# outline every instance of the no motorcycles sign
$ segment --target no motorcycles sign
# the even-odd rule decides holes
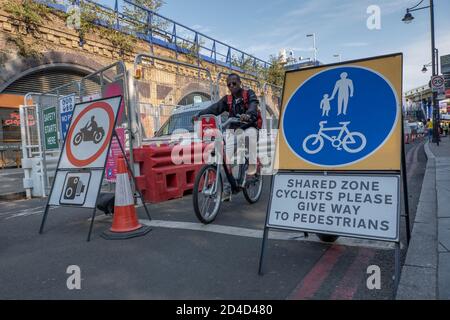
[[[119,108],[121,97],[117,97],[107,99],[94,101],[80,104],[75,107],[72,119],[65,142],[61,158],[58,169],[102,168],[104,167]]]
[[[116,97],[76,104],[64,143],[63,149],[50,195],[48,204],[55,206],[75,206],[89,208],[95,208],[104,173],[104,169],[111,142],[122,97]]]

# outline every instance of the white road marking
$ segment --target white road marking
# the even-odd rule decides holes
[[[158,220],[138,220],[141,224],[153,227],[199,231],[216,233],[227,235],[263,239],[263,230],[228,226],[214,224],[206,225],[199,223]],[[364,247],[382,250],[391,250],[395,248],[395,244],[388,242],[370,240],[353,238],[340,237],[334,244],[338,245],[358,247]],[[275,231],[271,230],[269,233],[269,239],[273,240],[292,241],[297,241],[318,242],[323,243],[315,234],[310,233],[308,238],[304,237],[302,232],[291,232]],[[44,213],[44,207],[36,207],[21,210],[5,218],[5,220]],[[112,220],[112,216],[101,215],[97,215],[95,221],[100,222]],[[59,207],[49,207],[51,211]],[[402,242],[401,248],[405,247]]]
[[[35,208],[32,208],[24,209],[5,218],[5,220],[7,220],[20,217],[29,216],[39,214],[43,214],[44,212],[44,207],[39,207]],[[50,207],[49,210],[57,209],[56,208],[56,207]],[[9,213],[7,213],[3,215],[7,215]],[[34,211],[37,210],[39,211]]]
[[[199,223],[181,222],[177,221],[147,220],[138,220],[141,224],[153,227],[190,230],[216,233],[237,236],[263,239],[263,230],[251,229],[247,228],[226,226],[214,224],[206,225]],[[388,242],[360,239],[340,237],[334,244],[346,246],[351,246],[364,247],[385,250],[390,250],[395,248],[395,244]],[[308,238],[304,237],[302,232],[291,232],[269,231],[269,239],[273,240],[294,241],[323,242],[314,234],[310,233]],[[403,249],[403,244],[400,245]]]

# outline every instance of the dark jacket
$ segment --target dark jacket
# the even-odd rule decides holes
[[[250,116],[250,122],[237,127],[244,129],[251,127],[257,128],[257,107],[259,103],[258,99],[254,91],[248,88],[248,109],[245,108],[243,98],[237,98],[233,95],[233,101],[231,111],[229,114],[229,117],[235,117],[238,115],[246,114]],[[199,112],[198,116],[211,114],[216,116],[221,114],[225,112],[230,112],[229,107],[227,101],[227,96],[223,96],[218,102],[213,104],[204,110]]]

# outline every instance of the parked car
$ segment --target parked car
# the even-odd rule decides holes
[[[176,144],[189,144],[193,142],[200,142],[200,138],[194,130],[194,124],[191,119],[200,111],[205,109],[213,103],[212,101],[205,101],[200,103],[195,103],[190,105],[180,106],[175,109],[167,120],[155,134],[153,138],[148,138],[144,140],[144,144],[150,145],[159,144],[167,144],[171,143]],[[269,129],[277,127],[278,118],[268,115],[267,122]],[[274,145],[277,133],[269,131],[269,134],[266,139],[271,141],[270,145]],[[228,114],[226,111],[221,117],[222,123],[228,119]]]
[[[146,139],[144,144],[178,143],[190,143],[193,141],[199,141],[199,138],[194,133],[194,124],[191,119],[200,111],[203,110],[212,104],[211,100],[204,102],[182,106],[175,108],[170,116],[167,120],[155,134],[153,138]],[[179,132],[181,131],[186,131],[183,133]]]

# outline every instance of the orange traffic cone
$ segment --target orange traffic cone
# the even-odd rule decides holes
[[[103,238],[112,240],[117,239],[127,239],[144,235],[151,231],[149,227],[141,225],[138,221],[134,203],[134,197],[131,188],[125,160],[121,154],[117,159],[117,167],[116,184],[114,208],[113,224],[109,231],[105,231],[102,235]]]

